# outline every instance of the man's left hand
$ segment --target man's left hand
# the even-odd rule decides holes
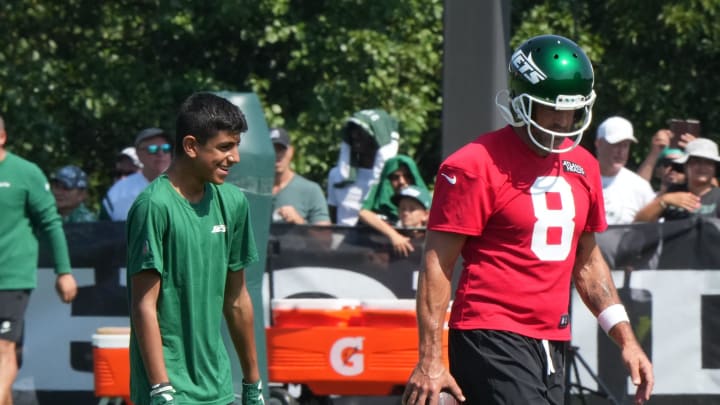
[[[77,284],[72,274],[67,273],[58,275],[56,280],[55,287],[58,295],[61,300],[65,303],[70,303],[75,297],[77,293]]]
[[[632,344],[622,349],[622,358],[630,374],[632,383],[636,386],[635,403],[639,405],[649,400],[654,384],[654,378],[652,365],[639,344]]]

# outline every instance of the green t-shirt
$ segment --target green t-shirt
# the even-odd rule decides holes
[[[83,203],[82,203],[67,216],[62,218],[64,223],[74,223],[93,222],[97,221],[97,216]]]
[[[288,205],[293,206],[299,214],[309,224],[314,224],[323,221],[330,221],[328,207],[326,199],[321,188],[318,184],[307,179],[302,176],[295,174],[288,184],[275,195],[273,197],[273,213],[280,207]],[[273,214],[273,222],[282,222],[282,218],[277,218]]]
[[[163,174],[151,183],[137,198],[130,210],[127,222],[128,247],[127,268],[129,291],[131,287],[130,276],[147,269],[156,269],[162,278],[157,307],[157,314],[162,340],[164,357],[170,381],[178,392],[175,400],[180,404],[226,405],[234,400],[233,386],[229,359],[221,335],[222,311],[227,271],[238,271],[259,259],[249,221],[249,209],[246,197],[236,186],[206,184],[203,200],[192,205],[173,188],[167,176]],[[132,330],[130,343],[131,365],[131,399],[137,405],[148,405],[150,387],[139,350],[137,338]]]
[[[57,211],[54,197],[50,190],[47,179],[38,166],[7,151],[6,156],[0,163],[0,254],[0,290],[23,289],[35,289],[37,282],[37,271],[39,244],[35,235],[47,238],[54,258],[56,274],[71,273],[68,249],[61,219]]]

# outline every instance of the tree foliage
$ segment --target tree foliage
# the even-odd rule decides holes
[[[288,128],[297,146],[295,168],[320,183],[337,158],[338,132],[345,118],[359,109],[383,107],[401,122],[401,151],[417,159],[427,181],[431,181],[440,159],[443,0],[387,0],[380,2],[361,0],[308,1],[294,0],[211,0],[200,2],[177,0],[120,0],[109,2],[82,0],[11,0],[0,3],[0,111],[6,119],[10,149],[38,163],[46,171],[71,162],[88,170],[96,196],[105,192],[115,153],[131,142],[138,129],[156,125],[172,131],[177,105],[191,93],[200,90],[254,91],[261,97],[269,124]],[[637,161],[641,158],[653,133],[672,117],[693,117],[703,120],[703,134],[714,138],[719,114],[714,78],[720,62],[720,25],[715,23],[720,10],[719,0],[660,0],[646,3],[615,0],[516,0],[512,2],[512,48],[531,35],[553,32],[573,38],[588,52],[595,65],[597,98],[593,128],[608,115],[620,114],[632,120],[642,144],[632,149]],[[584,141],[591,147],[591,135]]]
[[[292,133],[296,147],[296,170],[321,182],[337,157],[339,127],[347,116],[363,108],[383,107],[401,121],[401,151],[424,163],[429,177],[439,158],[441,50],[442,46],[442,0],[389,0],[381,2],[346,0],[305,2],[298,0],[209,0],[201,2],[170,0],[120,0],[106,3],[87,0],[14,0],[0,4],[0,88],[0,111],[7,121],[9,149],[38,163],[46,172],[69,162],[81,166],[90,174],[97,194],[102,194],[109,184],[109,173],[116,153],[131,143],[136,132],[145,127],[157,126],[174,131],[174,116],[180,101],[197,90],[255,91],[262,100],[270,126],[284,126]]]
[[[702,122],[702,136],[719,141],[717,124],[720,112],[716,107],[719,97],[714,78],[720,63],[720,26],[716,23],[720,10],[720,0],[662,0],[647,2],[636,2],[620,0],[545,1],[515,0],[513,4],[513,46],[530,36],[543,33],[555,33],[573,38],[587,51],[595,67],[597,100],[594,109],[593,124],[583,142],[591,146],[596,126],[610,115],[621,115],[633,122],[640,144],[632,149],[635,163],[639,163],[647,151],[652,136],[658,129],[667,127],[667,120],[671,118],[699,118]]]

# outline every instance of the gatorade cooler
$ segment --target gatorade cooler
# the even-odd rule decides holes
[[[104,405],[112,402],[118,405],[123,399],[126,404],[132,405],[129,398],[130,394],[130,370],[129,349],[130,327],[101,327],[92,335],[94,379],[95,396],[100,398],[100,404]]]
[[[374,299],[372,300],[364,300],[361,304],[362,321],[363,326],[384,328],[389,327],[395,327],[416,328],[417,324],[416,319],[416,303],[415,299]]]
[[[388,328],[394,327],[401,328],[417,328],[416,303],[416,299],[372,299],[361,301],[361,309],[362,325],[367,327]],[[449,322],[451,302],[445,317],[444,328],[447,329],[447,323]]]
[[[272,307],[273,327],[292,328],[301,328],[325,326],[338,327],[346,327],[358,321],[360,314],[360,301],[353,299],[327,299],[305,298],[301,299],[272,299]]]

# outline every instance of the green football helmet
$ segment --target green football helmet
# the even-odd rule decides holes
[[[509,89],[501,91],[498,95],[505,94],[508,98],[507,102],[500,102],[496,96],[496,102],[504,118],[512,125],[518,127],[526,125],[530,139],[537,147],[552,153],[559,153],[571,150],[581,142],[583,132],[589,127],[592,117],[592,106],[596,97],[593,87],[594,75],[590,60],[582,49],[569,39],[555,35],[541,35],[527,40],[516,49],[509,61]],[[572,128],[567,132],[560,132],[545,128],[534,121],[533,107],[536,103],[559,110],[572,110],[576,111]],[[533,127],[550,136],[549,146],[538,141],[532,131]],[[575,139],[572,145],[558,148],[568,136]]]

